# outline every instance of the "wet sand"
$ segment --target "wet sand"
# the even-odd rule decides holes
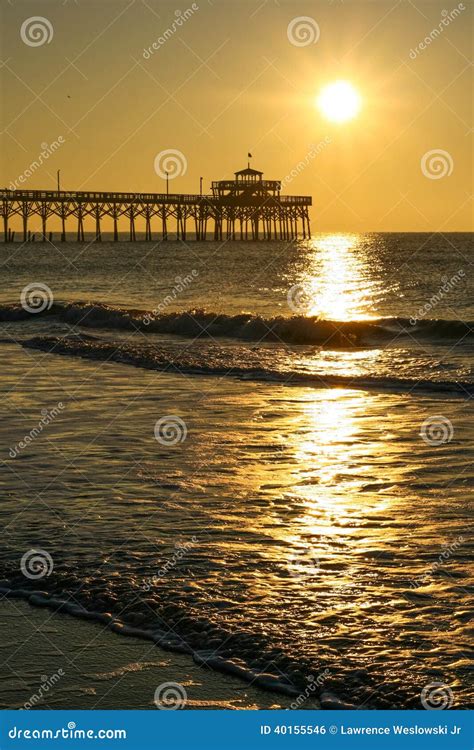
[[[176,683],[176,687],[163,687],[159,694],[173,706],[173,696],[184,697],[183,709],[269,709],[290,707],[293,699],[271,694],[233,678],[197,666],[187,657],[175,653],[171,654],[148,642],[114,634],[102,625],[78,620],[43,609],[37,609],[20,600],[2,599],[0,603],[0,667],[3,677],[0,687],[0,709],[144,709],[157,710],[154,699],[156,689],[169,683]],[[306,700],[302,708],[318,708],[314,701]]]

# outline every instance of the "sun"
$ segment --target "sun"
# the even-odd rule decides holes
[[[361,98],[358,92],[349,81],[340,80],[324,86],[317,98],[316,104],[319,109],[325,118],[336,123],[341,123],[352,119],[359,113],[361,106]]]

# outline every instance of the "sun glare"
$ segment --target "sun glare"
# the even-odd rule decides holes
[[[336,123],[341,123],[353,119],[359,112],[361,105],[361,99],[359,94],[352,84],[346,81],[340,80],[327,85],[321,90],[316,102],[319,109],[325,118]]]

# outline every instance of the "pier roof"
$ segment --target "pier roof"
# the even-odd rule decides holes
[[[235,172],[235,176],[255,176],[257,175],[262,176],[263,172],[248,167],[246,168]]]

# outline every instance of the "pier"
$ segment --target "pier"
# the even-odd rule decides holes
[[[108,217],[115,241],[119,241],[119,221],[127,220],[130,241],[135,241],[137,232],[143,231],[145,241],[167,240],[171,234],[182,240],[193,239],[201,241],[208,239],[221,240],[225,239],[249,241],[264,240],[289,240],[311,236],[308,208],[313,204],[310,196],[281,196],[281,181],[263,180],[263,173],[249,167],[235,173],[235,179],[212,182],[212,191],[209,195],[71,191],[11,190],[0,190],[0,201],[5,243],[15,239],[10,224],[13,217],[20,217],[24,243],[35,239],[29,227],[31,217],[40,218],[40,239],[46,241],[53,236],[48,230],[48,221],[55,218],[60,227],[59,238],[65,243],[68,233],[74,232],[78,242],[85,241],[85,220],[92,221],[95,233],[95,241],[102,241],[103,223]]]

